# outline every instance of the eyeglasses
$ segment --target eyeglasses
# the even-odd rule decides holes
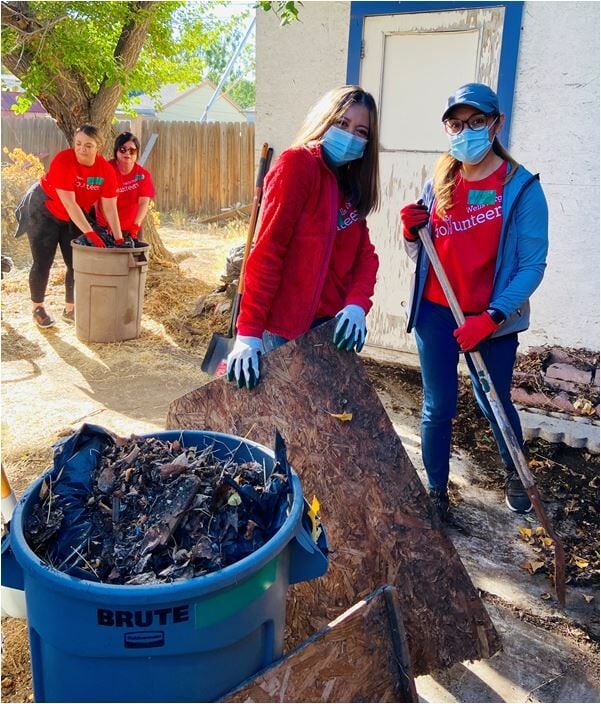
[[[479,131],[491,126],[496,121],[497,116],[489,126],[488,121],[490,115],[479,113],[473,115],[467,120],[463,120],[456,118],[450,118],[443,120],[443,122],[446,132],[451,135],[459,135],[463,130],[466,124],[470,130]]]
[[[128,154],[132,155],[137,153],[137,149],[136,148],[132,148],[120,147],[119,152],[123,154]]]

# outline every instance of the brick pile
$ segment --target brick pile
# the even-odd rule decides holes
[[[598,420],[600,411],[599,404],[599,354],[584,350],[574,350],[562,348],[533,347],[524,355],[519,356],[514,375],[512,394],[513,401],[521,406],[537,408]]]

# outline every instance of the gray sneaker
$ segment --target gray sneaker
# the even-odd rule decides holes
[[[69,323],[73,323],[75,322],[75,318],[74,309],[72,309],[68,311],[64,308],[62,314],[62,319],[67,322]]]
[[[530,512],[533,508],[530,499],[523,486],[517,471],[514,470],[508,473],[505,485],[505,503],[511,511],[522,514]]]
[[[33,311],[33,318],[35,322],[40,328],[45,329],[54,326],[55,320],[50,316],[46,312],[44,306],[37,306]]]

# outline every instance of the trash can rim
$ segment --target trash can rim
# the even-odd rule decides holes
[[[78,249],[84,251],[90,251],[96,253],[100,253],[104,255],[108,254],[139,253],[146,253],[152,246],[148,243],[135,248],[129,247],[94,247],[80,244],[72,240],[70,245],[74,249]]]
[[[184,599],[214,592],[237,584],[252,576],[265,565],[280,554],[301,528],[304,499],[300,480],[296,472],[291,467],[293,496],[293,502],[286,520],[277,533],[255,552],[233,564],[211,573],[186,580],[147,585],[115,585],[77,578],[57,570],[41,560],[28,545],[23,532],[23,513],[46,476],[55,470],[51,468],[36,480],[25,492],[18,502],[11,520],[10,541],[15,558],[23,570],[32,572],[42,578],[51,582],[59,589],[72,592],[73,597],[80,598],[90,594],[112,598],[116,603],[119,596],[126,598],[135,589],[136,595],[157,598],[162,591],[169,595],[169,600]],[[259,450],[273,459],[276,459],[272,450],[258,443],[231,434],[199,430],[171,430],[144,434],[139,437],[157,437],[197,434],[217,439],[226,438],[236,438],[240,443]]]

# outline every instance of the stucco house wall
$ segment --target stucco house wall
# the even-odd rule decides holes
[[[300,9],[301,22],[296,22],[289,26],[281,27],[275,14],[257,11],[256,64],[256,129],[255,144],[259,152],[262,143],[266,141],[274,147],[274,158],[291,142],[298,131],[309,109],[323,93],[332,88],[346,83],[346,71],[350,2],[306,2]]]
[[[532,328],[521,336],[522,351],[533,345],[555,345],[599,350],[599,4],[595,2],[532,2],[524,3],[509,148],[519,161],[532,171],[539,172],[549,205],[550,219],[550,251],[545,279],[532,298]],[[300,9],[302,22],[282,28],[273,13],[257,12],[257,94],[256,145],[268,141],[277,155],[291,142],[311,105],[328,89],[346,82],[350,9],[350,2],[309,2]]]

